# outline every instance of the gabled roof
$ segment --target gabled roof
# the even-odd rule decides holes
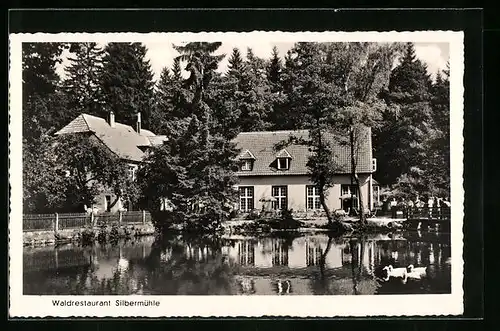
[[[289,152],[285,149],[280,150],[276,155],[276,158],[292,158],[292,157]]]
[[[253,159],[254,161],[255,157],[249,150],[246,150],[238,156],[238,159],[243,160],[248,159],[246,160],[250,159]]]
[[[168,138],[165,136],[157,136],[149,130],[141,129],[141,134],[139,134],[130,126],[116,122],[112,128],[105,119],[87,114],[81,114],[67,125],[57,132],[56,135],[60,135],[74,133],[92,132],[97,138],[113,152],[121,158],[127,160],[139,162],[143,159],[145,155],[143,150],[138,146],[147,147],[161,143]]]
[[[288,141],[291,136],[304,139],[308,139],[308,130],[298,130],[296,131],[243,132],[239,134],[234,140],[238,148],[244,151],[247,150],[253,154],[255,158],[254,164],[251,171],[239,171],[236,175],[243,176],[282,175],[308,175],[308,170],[307,165],[308,159],[311,154],[308,146],[300,145],[287,145],[285,150],[275,151],[275,145],[284,141]],[[350,147],[348,143],[348,138],[337,134],[327,134],[326,137],[333,147],[335,156],[333,161],[337,165],[339,174],[349,174],[351,169],[350,162]],[[372,155],[371,132],[370,128],[364,128],[367,139],[361,142],[358,151],[357,171],[360,173],[371,173],[372,169],[371,165]],[[286,156],[287,154],[291,157],[290,168],[287,170],[278,170],[276,167],[276,159],[282,155]]]

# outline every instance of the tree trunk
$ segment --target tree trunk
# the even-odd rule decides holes
[[[359,214],[359,219],[362,225],[365,225],[366,221],[364,206],[361,190],[359,179],[356,170],[356,164],[355,145],[354,129],[351,125],[350,130],[350,140],[351,162],[351,188],[352,188],[355,181],[357,189],[358,194]],[[351,189],[351,205],[353,205],[354,198],[353,195],[353,190]]]
[[[351,267],[353,287],[353,293],[358,296],[358,284],[356,276],[355,267],[356,267],[355,262],[359,264],[360,263],[358,257],[358,250],[356,241],[350,239],[349,243],[351,254]]]
[[[332,235],[331,237],[330,235],[328,241],[325,251],[321,254],[320,259],[320,268],[321,280],[324,281],[325,279],[325,271],[326,257],[329,252],[330,251],[333,239]]]
[[[360,220],[362,225],[365,225],[366,223],[366,216],[365,214],[363,196],[361,191],[361,187],[358,175],[356,173],[355,175],[355,180],[358,193],[358,198],[360,214]]]
[[[321,186],[319,190],[320,192],[320,202],[326,214],[328,222],[328,225],[332,225],[334,222],[330,209],[327,204],[326,201],[326,199],[323,186],[322,188]]]
[[[326,214],[328,222],[329,227],[330,226],[334,224],[334,220],[331,213],[330,209],[327,204],[326,202],[325,189],[325,185],[326,181],[324,177],[320,177],[319,184],[319,186],[320,202]],[[320,152],[323,147],[322,139],[322,135],[320,131],[319,133],[318,146],[318,153]],[[319,124],[319,119],[317,119],[317,124],[319,128],[320,122]]]

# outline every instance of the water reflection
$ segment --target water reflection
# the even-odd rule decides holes
[[[385,235],[334,238],[325,235],[249,238],[203,238],[174,236],[157,239],[150,237],[138,240],[86,247],[69,245],[52,248],[24,248],[24,294],[143,294],[166,295],[269,295],[352,295],[406,293],[450,293],[450,235],[429,232],[421,233],[410,232],[397,236]],[[416,268],[427,267],[425,277],[418,279],[409,277],[404,282],[384,274],[384,267],[390,265],[396,268],[404,268],[411,264]]]

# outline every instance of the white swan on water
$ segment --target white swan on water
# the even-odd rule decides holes
[[[395,268],[391,265],[387,265],[389,266],[386,266],[381,270],[386,271],[387,275],[384,279],[384,280],[388,281],[390,277],[399,278],[404,278],[407,270],[407,268]]]
[[[414,279],[420,279],[427,276],[427,267],[414,267],[413,263],[412,265],[411,263],[406,269],[406,277]]]

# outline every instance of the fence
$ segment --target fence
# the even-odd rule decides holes
[[[440,220],[449,220],[451,215],[451,211],[449,207],[411,207],[407,209],[407,219],[419,219]]]
[[[83,228],[89,226],[99,226],[115,224],[142,224],[151,222],[151,214],[146,211],[129,211],[125,212],[110,213],[110,212],[96,214],[78,213],[32,214],[23,214],[23,232],[40,231],[56,231]]]

